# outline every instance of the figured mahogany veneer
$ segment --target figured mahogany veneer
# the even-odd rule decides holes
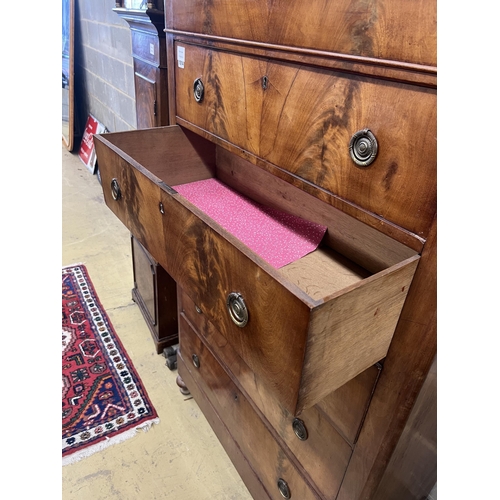
[[[280,62],[196,46],[178,42],[175,46],[184,48],[184,65],[175,64],[176,90],[176,114],[181,123],[195,131],[199,128],[220,139],[236,146],[253,156],[264,160],[315,186],[370,213],[393,223],[423,238],[427,236],[435,212],[436,186],[436,123],[435,90],[415,86],[403,85],[295,64]],[[350,158],[349,145],[352,134],[368,127],[377,138],[379,149],[376,161],[368,167],[358,167]],[[198,104],[193,96],[193,81],[200,77],[204,86],[204,100]],[[267,88],[263,90],[262,81],[267,77]]]
[[[436,128],[436,0],[341,0],[304,2],[300,0],[200,1],[165,0],[165,54],[168,66],[168,127],[95,136],[105,202],[176,282],[180,335],[179,372],[255,499],[420,500],[427,497],[436,481],[435,430],[435,381],[429,371],[436,357]],[[257,202],[328,226],[318,250],[281,269],[274,269],[170,187],[177,185],[213,177]],[[365,167],[353,163],[348,146],[354,134],[368,128],[379,141],[376,161]],[[230,320],[225,301],[230,292],[242,293],[249,311],[249,324],[240,329]],[[309,434],[304,442],[295,435],[292,424],[298,417]],[[138,53],[143,64],[148,61],[146,38]],[[112,198],[111,180],[116,179],[122,197]],[[292,495],[277,489],[279,479],[286,481]],[[203,82],[203,96],[195,81]]]
[[[283,0],[252,0],[237,8],[231,0],[211,0],[209,9],[203,0],[168,2],[167,17],[170,27],[176,30],[287,46],[291,50],[296,47],[301,47],[363,57],[378,58],[388,61],[403,61],[432,66],[436,66],[436,32],[437,20],[435,0],[416,0],[403,2],[396,0],[363,1],[339,0],[324,2],[310,2]]]
[[[108,134],[96,137],[96,147],[102,166],[101,175],[106,203],[180,286],[189,291],[192,297],[251,368],[263,377],[282,404],[294,415],[310,407],[385,356],[419,258],[405,247],[394,242],[389,244],[384,268],[374,274],[357,266],[350,258],[326,246],[281,270],[274,269],[168,186],[217,175],[217,167],[213,165],[213,151],[193,134],[176,126],[151,130],[157,135],[164,133],[152,152],[144,138],[145,131]],[[226,300],[230,292],[242,293],[251,317],[244,329],[234,325],[227,311]],[[112,178],[118,180],[122,196],[115,201],[110,188]],[[336,209],[324,203],[325,219],[335,217]],[[353,220],[352,231],[358,225]],[[382,243],[376,239],[374,245]]]
[[[290,419],[294,417],[276,401],[273,393],[269,392],[264,380],[254,373],[220,333],[217,329],[206,317],[203,312],[190,298],[183,289],[178,288],[178,295],[177,299],[179,312],[205,341],[213,353],[226,366],[236,384],[244,391],[266,417],[278,430],[284,426],[279,423],[285,414]],[[350,445],[354,446],[360,428],[381,370],[381,366],[377,364],[368,368],[353,379],[328,395],[315,406],[316,410],[320,410]],[[306,415],[309,410],[305,410],[300,417],[307,420]]]
[[[201,388],[216,411],[224,420],[234,439],[255,470],[271,498],[279,498],[277,483],[280,477],[287,482],[294,498],[309,500],[318,500],[319,496],[310,486],[304,478],[300,465],[284,452],[282,444],[277,441],[266,424],[254,410],[249,401],[234,384],[220,365],[181,316],[180,321],[180,347],[179,356],[197,385]],[[350,453],[350,449],[338,464],[330,463],[343,471]],[[197,368],[191,358],[196,355]],[[183,376],[185,371],[181,367],[178,372]],[[340,486],[337,480],[336,489]]]

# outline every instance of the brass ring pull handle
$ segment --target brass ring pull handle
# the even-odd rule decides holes
[[[378,151],[378,143],[374,135],[369,129],[364,129],[355,133],[352,137],[349,144],[349,152],[352,160],[359,166],[365,167],[371,164],[376,158]]]
[[[202,81],[201,78],[197,78],[194,82],[193,87],[193,92],[196,102],[200,103],[203,101],[204,95],[204,86]]]
[[[118,182],[116,178],[113,178],[111,182],[111,193],[114,200],[118,200],[121,199],[121,190],[119,186]]]
[[[307,440],[308,436],[308,433],[303,421],[301,419],[295,418],[292,423],[292,427],[295,434],[299,439],[303,441]]]
[[[286,481],[281,478],[280,478],[277,483],[279,491],[282,497],[286,499],[290,499],[291,497],[291,493],[288,485]]]
[[[198,369],[200,366],[200,362],[199,357],[195,354],[193,354],[192,357],[192,361],[194,366]]]
[[[244,327],[248,322],[248,310],[246,306],[245,302],[241,294],[233,292],[228,295],[226,304],[228,309],[229,314],[233,322],[239,327]]]

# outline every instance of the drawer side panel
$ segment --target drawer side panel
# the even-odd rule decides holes
[[[316,403],[366,369],[382,359],[386,355],[419,260],[416,256],[386,271],[367,279],[364,284],[327,302],[313,311],[298,404],[298,408],[306,408]]]

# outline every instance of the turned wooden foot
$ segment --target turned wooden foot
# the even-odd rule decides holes
[[[189,390],[180,376],[179,374],[176,379],[176,382],[179,388],[181,393],[184,395],[189,395],[190,393],[190,391]]]

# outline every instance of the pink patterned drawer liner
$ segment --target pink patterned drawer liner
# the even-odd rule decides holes
[[[326,231],[327,227],[257,203],[237,192],[216,179],[209,179],[172,187],[190,202],[201,210],[275,268],[279,268],[297,260],[315,250],[321,241]]]

